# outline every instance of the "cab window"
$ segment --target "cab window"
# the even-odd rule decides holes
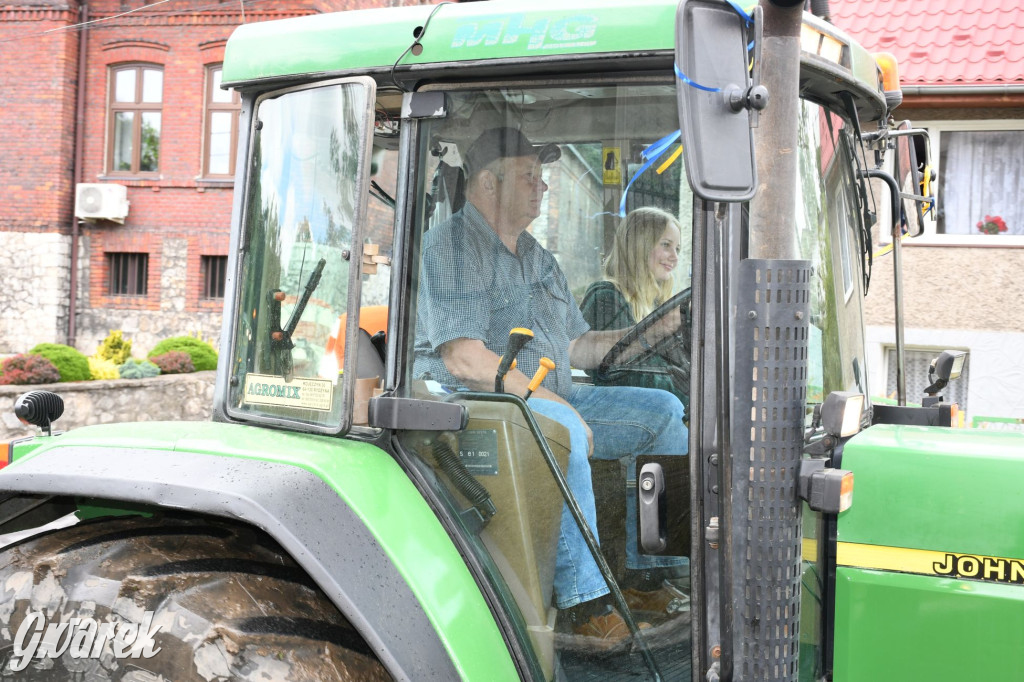
[[[623,334],[672,297],[680,326],[688,322],[693,200],[675,143],[653,164],[644,152],[679,128],[674,83],[663,81],[445,89],[445,116],[419,121],[414,195],[416,266],[400,394],[430,400],[462,400],[469,408],[469,427],[456,434],[405,433],[401,440],[461,525],[461,531],[488,570],[488,579],[509,606],[541,677],[552,679],[557,663],[571,680],[598,671],[648,670],[642,660],[622,649],[610,657],[586,650],[557,607],[557,555],[565,503],[536,437],[541,436],[564,474],[571,446],[568,430],[540,413],[533,416],[540,434],[514,403],[459,396],[471,389],[439,349],[451,338],[469,337],[501,356],[514,329],[528,327],[532,335],[516,356],[516,369],[535,379],[543,357],[555,364],[537,385],[562,395],[580,385],[616,385],[658,388],[686,403],[689,399],[689,329],[679,329],[672,348],[611,372],[571,364],[562,349],[589,328]],[[593,461],[591,469],[600,552],[617,580],[626,575],[628,499],[636,496],[636,485],[624,460]],[[681,598],[654,605],[634,602],[636,622],[654,621],[671,634],[655,656],[665,671],[690,660],[687,545],[670,559]],[[514,255],[503,242],[494,217],[475,203],[478,182],[520,187],[519,199],[500,204],[507,215],[521,212],[529,218]],[[511,160],[480,157],[478,143],[496,129],[533,150]],[[642,296],[623,296],[613,310],[593,302],[628,276],[643,278]],[[448,236],[453,220],[464,224],[472,249]],[[630,215],[642,226],[625,238],[623,228]],[[498,376],[482,386],[489,394],[502,388]],[[619,247],[616,271],[608,265]],[[552,319],[565,320],[563,328],[546,323]]]

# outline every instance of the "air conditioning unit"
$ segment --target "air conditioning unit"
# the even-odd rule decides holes
[[[101,220],[107,220],[123,224],[128,214],[129,204],[127,197],[127,188],[123,185],[107,183],[79,183],[76,187],[75,216],[89,222],[95,222]]]

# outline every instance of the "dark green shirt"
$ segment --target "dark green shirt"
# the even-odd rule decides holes
[[[599,281],[590,285],[585,293],[580,307],[584,318],[593,330],[606,330],[627,329],[637,324],[629,304],[621,292],[610,281]],[[613,378],[607,379],[594,378],[595,385],[621,385],[663,389],[674,394],[688,407],[688,396],[676,390],[674,383],[669,375],[638,372],[623,372]],[[664,367],[668,365],[661,356],[653,356],[644,362],[645,367]]]

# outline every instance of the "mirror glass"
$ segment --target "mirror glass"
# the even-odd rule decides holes
[[[702,198],[711,201],[743,201],[752,198],[756,184],[752,133],[749,110],[741,107],[738,112],[728,104],[730,89],[745,92],[750,83],[747,29],[743,18],[729,5],[716,0],[683,0],[679,5],[676,21],[676,88],[686,170],[693,192]]]

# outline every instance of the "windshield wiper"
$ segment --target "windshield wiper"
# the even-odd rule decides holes
[[[293,377],[293,369],[291,352],[294,347],[292,335],[310,298],[318,285],[326,264],[326,259],[321,258],[308,279],[301,296],[293,309],[287,325],[282,329],[280,321],[281,305],[286,295],[279,289],[270,290],[267,295],[271,318],[270,325],[270,344],[273,361],[273,372],[282,376],[289,383]]]
[[[383,203],[393,210],[396,206],[396,200],[392,197],[375,181],[371,180],[370,183],[371,188],[369,194]]]

